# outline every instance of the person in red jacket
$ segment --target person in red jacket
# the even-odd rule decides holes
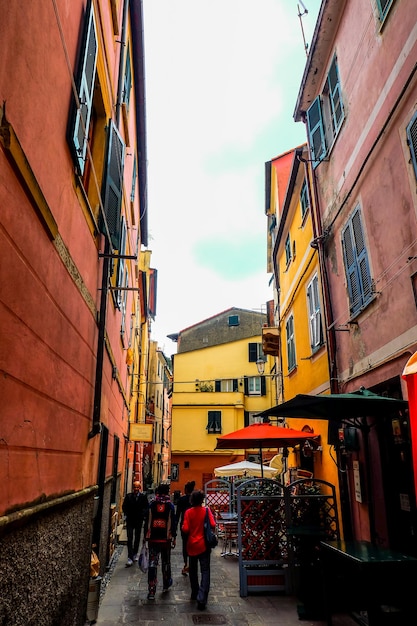
[[[182,530],[188,536],[187,541],[187,551],[189,559],[189,573],[191,589],[191,600],[196,600],[198,609],[203,611],[206,607],[210,587],[210,561],[211,549],[206,546],[204,531],[204,524],[206,512],[206,507],[202,506],[204,501],[205,495],[203,491],[199,490],[194,490],[190,497],[191,507],[185,512]],[[216,525],[215,519],[210,509],[208,507],[209,521],[211,526],[214,530]],[[198,565],[200,565],[201,579],[200,584],[198,578]]]

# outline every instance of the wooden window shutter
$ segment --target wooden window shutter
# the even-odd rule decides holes
[[[364,240],[360,214],[360,210],[358,207],[342,233],[342,241],[348,290],[350,302],[350,312],[355,313],[359,311],[363,305],[367,303],[372,297],[372,284],[369,267],[367,251]]]
[[[261,376],[261,395],[266,395],[266,380],[265,376]]]
[[[313,102],[307,111],[307,124],[309,140],[309,144],[312,154],[313,167],[316,167],[325,156],[326,154],[326,147],[320,97],[318,96]]]
[[[248,379],[245,375],[244,380],[244,395],[249,395],[249,388]]]
[[[410,123],[406,128],[407,140],[409,147],[411,156],[411,160],[413,165],[415,176],[417,180],[417,112],[413,117]]]
[[[117,287],[122,287],[125,271],[125,266],[126,264],[124,259],[120,258],[118,261],[116,284]],[[123,255],[126,253],[126,248],[127,230],[126,223],[124,217],[122,217],[121,226],[121,231],[120,254]],[[116,306],[120,309],[122,304],[123,293],[119,291],[115,291],[115,302]]]
[[[358,209],[354,214],[352,218],[352,227],[356,252],[359,276],[361,287],[362,300],[363,304],[369,301],[372,295],[372,283],[368,261],[368,257],[361,220],[360,210]]]
[[[244,413],[244,427],[250,426],[249,425],[249,412],[245,410]]]
[[[345,267],[350,305],[350,310],[352,314],[360,308],[360,285],[359,287],[356,266],[356,258],[355,258],[350,224],[348,224],[342,234],[342,240],[345,263]]]
[[[249,355],[248,358],[249,362],[256,362],[258,357],[258,344],[256,343],[249,343],[248,346],[249,351]]]
[[[215,392],[220,392],[221,390],[221,380],[215,380]]]
[[[334,58],[330,68],[327,80],[328,84],[330,101],[332,113],[333,134],[336,134],[340,127],[344,117],[343,105],[341,95],[340,82],[336,58]]]
[[[96,68],[97,63],[98,43],[97,33],[92,2],[89,2],[86,14],[85,28],[83,38],[82,55],[80,61],[77,83],[77,92],[79,103],[79,108],[74,109],[72,128],[71,141],[76,161],[77,168],[81,176],[84,172],[87,152],[87,141],[92,109]]]
[[[123,82],[123,102],[129,107],[131,89],[132,79],[131,69],[130,52],[130,48],[128,45],[126,56],[126,61],[125,72]]]
[[[113,247],[118,251],[120,248],[121,212],[123,185],[124,155],[125,149],[124,143],[114,123],[110,119],[108,129],[108,134],[107,155],[105,176],[103,182],[103,188],[102,199],[107,226]],[[106,233],[105,225],[101,223],[101,232]]]

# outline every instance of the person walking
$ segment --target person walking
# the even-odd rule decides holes
[[[184,566],[182,570],[182,575],[187,576],[189,569],[188,565],[187,542],[187,535],[183,533],[182,528],[185,513],[187,509],[191,507],[190,496],[194,489],[195,485],[195,481],[190,481],[185,484],[184,490],[184,494],[178,500],[176,510],[176,520],[179,525],[182,539],[182,553],[184,562]]]
[[[158,581],[157,578],[157,570],[160,556],[161,560],[163,586],[163,592],[167,592],[172,585],[171,566],[171,548],[175,548],[176,543],[177,527],[175,515],[175,508],[170,499],[169,492],[170,486],[166,483],[161,483],[156,490],[156,497],[150,504],[147,515],[145,519],[145,537],[148,542],[149,550],[148,585],[148,600],[154,600]]]
[[[194,490],[190,496],[191,506],[185,513],[182,529],[184,534],[188,535],[187,544],[187,550],[189,561],[189,571],[191,590],[191,600],[197,600],[197,609],[202,610],[206,608],[210,586],[210,560],[211,550],[206,544],[205,539],[204,526],[206,511],[206,507],[203,506],[205,496],[203,491],[199,490]],[[210,525],[214,530],[216,525],[214,516],[209,508],[207,507]],[[198,566],[200,566],[201,577],[201,581],[199,584],[198,575]]]
[[[143,523],[148,509],[148,499],[145,493],[141,493],[141,483],[136,480],[133,483],[133,491],[125,496],[122,506],[122,510],[126,517],[127,544],[128,552],[128,557],[126,567],[132,566],[134,561],[138,561],[138,556],[141,532]]]

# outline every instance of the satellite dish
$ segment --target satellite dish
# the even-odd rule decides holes
[[[284,468],[282,454],[277,454],[270,460],[269,465],[271,467],[277,470],[277,473],[280,474],[283,472]]]

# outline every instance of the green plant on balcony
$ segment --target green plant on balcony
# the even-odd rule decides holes
[[[203,392],[213,392],[213,385],[210,383],[200,383],[199,388],[200,391]]]

